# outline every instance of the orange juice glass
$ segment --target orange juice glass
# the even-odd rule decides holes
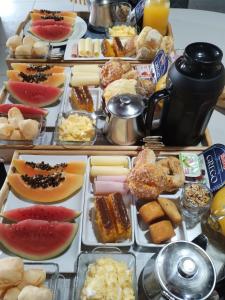
[[[168,18],[169,14],[170,2],[169,0],[146,0],[143,17],[143,27],[148,26],[152,27],[156,29],[163,35],[167,34]]]

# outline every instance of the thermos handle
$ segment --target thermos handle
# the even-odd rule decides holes
[[[153,119],[156,106],[159,101],[162,100],[165,102],[169,100],[169,93],[167,89],[163,89],[163,90],[155,92],[148,100],[147,107],[146,122],[145,120],[146,128],[146,136],[149,136],[151,133]],[[161,119],[160,122],[161,124]],[[162,115],[161,116],[162,118]]]

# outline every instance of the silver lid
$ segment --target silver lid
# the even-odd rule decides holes
[[[140,97],[140,96],[129,94],[123,94],[111,98],[107,104],[107,110],[112,114],[118,117],[127,119],[129,118],[133,118],[142,114],[144,110],[145,106],[143,101]]]
[[[194,243],[183,241],[176,242],[173,242],[164,247],[159,253],[156,260],[155,271],[162,289],[175,299],[185,299],[200,300],[208,298],[214,288],[216,280],[216,275],[213,263],[205,251]]]

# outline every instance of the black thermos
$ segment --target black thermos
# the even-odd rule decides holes
[[[179,57],[171,67],[168,72],[167,85],[168,98],[165,102],[163,112],[161,124],[162,135],[164,144],[169,145],[186,146],[198,144],[201,140],[206,128],[219,96],[221,94],[225,84],[225,72],[224,67],[221,61],[223,54],[221,50],[216,46],[208,43],[203,43],[199,42],[188,45],[185,49],[183,56]]]

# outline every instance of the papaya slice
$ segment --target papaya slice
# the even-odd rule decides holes
[[[4,218],[12,222],[18,222],[29,219],[36,220],[54,221],[63,222],[69,222],[80,216],[80,212],[61,206],[47,205],[32,205],[32,206],[5,211],[0,215]]]
[[[45,260],[51,258],[60,254],[67,249],[72,242],[77,232],[78,228],[78,224],[74,223],[64,222],[51,222],[40,220],[25,220],[15,224],[6,224],[0,223],[0,240],[4,247],[13,253],[19,256],[27,259],[36,260]]]
[[[59,164],[52,166],[47,163],[42,162],[40,163],[29,162],[24,160],[18,159],[14,159],[12,163],[15,168],[16,168],[17,172],[23,175],[33,176],[38,174],[43,175],[47,175],[52,174],[56,172],[62,172],[73,173],[83,175],[85,171],[86,166],[85,162],[81,161],[72,161],[67,163]]]
[[[52,19],[52,15],[46,16],[47,15],[43,16],[42,14],[38,13],[34,12],[36,13],[31,13],[31,20],[33,21],[43,19]],[[66,21],[64,22],[71,24],[69,25],[73,26],[75,22],[75,18],[74,17],[64,16],[60,16],[60,20]]]
[[[57,16],[67,16],[73,18],[74,18],[78,15],[77,14],[76,12],[68,11],[58,11],[42,10],[34,9],[31,13],[31,14],[36,13],[38,13],[42,15],[50,15],[48,14],[52,15],[53,14]]]
[[[27,74],[23,72],[19,72],[15,70],[7,70],[7,77],[11,80],[16,81],[20,81],[34,83],[40,83],[46,85],[57,87],[58,87],[64,84],[65,80],[65,74],[63,73],[55,73],[49,74],[41,73],[31,74]]]
[[[12,188],[15,193],[23,199],[29,200],[34,202],[43,203],[48,203],[61,201],[67,198],[76,192],[82,187],[83,183],[83,177],[82,175],[67,173],[55,173],[51,175],[39,175],[31,176],[18,174],[14,174],[8,175],[8,182]]]
[[[22,63],[12,63],[11,65],[13,69],[19,72],[23,72],[26,74],[34,74],[40,72],[48,74],[51,73],[63,73],[65,70],[65,68],[61,66],[45,65],[41,65]]]

